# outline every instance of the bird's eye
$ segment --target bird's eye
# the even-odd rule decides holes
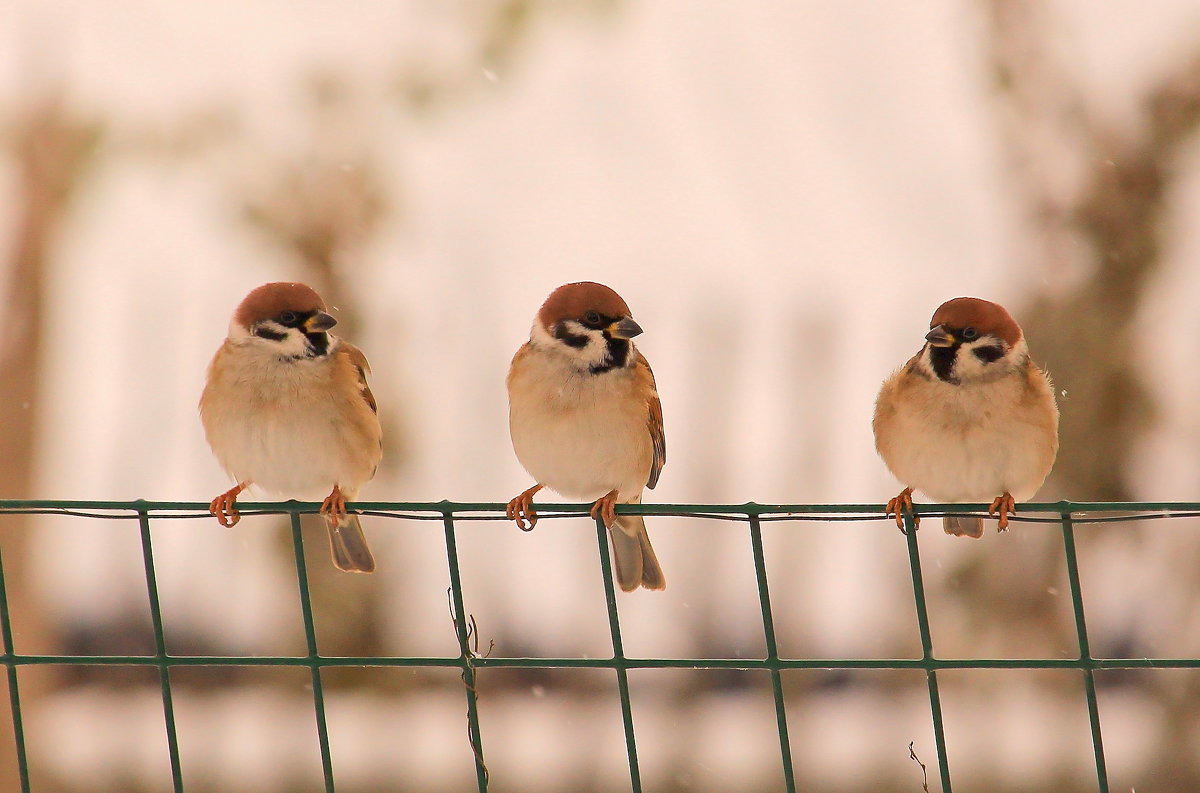
[[[962,331],[961,335],[964,340],[970,341],[975,339],[980,335],[977,329],[973,327],[967,327]]]
[[[296,313],[292,311],[285,311],[280,314],[278,318],[281,324],[289,326],[294,324],[298,318]]]
[[[595,311],[589,311],[584,314],[583,318],[584,324],[585,324],[591,327],[599,327],[602,323],[602,319],[599,313]]]

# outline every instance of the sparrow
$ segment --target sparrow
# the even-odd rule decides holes
[[[641,516],[615,514],[615,504],[640,504],[644,487],[655,488],[666,458],[662,408],[651,367],[630,340],[643,332],[626,303],[613,289],[595,282],[566,283],[551,293],[535,317],[529,339],[514,355],[507,377],[510,435],[517,459],[537,483],[507,503],[507,515],[523,530],[531,530],[538,519],[531,500],[545,486],[567,497],[594,502],[589,514],[602,520],[609,530],[617,581],[623,591],[665,589],[666,582]]]
[[[227,337],[212,359],[198,408],[208,443],[223,468],[234,478],[236,485],[212,500],[210,509],[222,526],[233,526],[241,517],[234,507],[237,495],[252,484],[271,492],[293,496],[332,488],[320,509],[328,529],[334,565],[347,572],[373,573],[375,564],[357,515],[346,513],[346,502],[354,500],[361,486],[372,478],[382,455],[382,433],[375,400],[366,381],[369,365],[361,350],[329,333],[336,324],[318,293],[302,283],[277,282],[260,285],[246,296],[233,314]]]
[[[912,509],[912,490],[917,489],[939,502],[991,502],[988,514],[999,513],[998,531],[1006,531],[1016,502],[1032,498],[1052,468],[1058,448],[1058,411],[1049,377],[1030,358],[1027,343],[1016,320],[999,304],[976,298],[962,297],[947,301],[934,312],[923,348],[883,383],[876,402],[873,423],[876,448],[889,469],[907,487],[885,507],[903,531],[902,508]],[[942,520],[946,533],[977,538],[983,534],[982,517],[948,516]]]

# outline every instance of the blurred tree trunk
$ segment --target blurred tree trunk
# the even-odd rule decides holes
[[[297,264],[296,279],[306,281],[319,292],[338,318],[337,335],[361,346],[362,325],[356,303],[360,292],[351,285],[368,240],[377,228],[385,206],[385,189],[376,175],[378,166],[360,145],[366,131],[356,126],[346,107],[345,86],[332,77],[319,77],[310,85],[312,99],[311,138],[307,148],[276,163],[266,182],[238,198],[245,220]],[[337,570],[331,563],[325,526],[318,516],[305,516],[303,520],[306,559],[322,653],[340,655],[370,655],[382,653],[382,587],[375,576],[351,575]],[[384,426],[385,464],[395,467],[395,459],[403,454],[399,421],[388,421],[388,415],[396,415],[396,405],[380,404],[380,417]],[[369,539],[373,533],[370,518],[363,522]],[[390,573],[381,567],[382,576]]]
[[[77,123],[67,112],[56,94],[44,94],[29,101],[12,124],[8,149],[15,164],[15,219],[9,252],[5,332],[0,338],[0,371],[5,372],[0,395],[0,499],[28,499],[34,495],[35,455],[41,409],[41,365],[44,351],[45,277],[70,197],[85,172],[97,138],[97,127]],[[14,611],[20,610],[22,651],[53,652],[53,626],[45,620],[30,579],[29,558],[33,520],[26,516],[10,516],[3,519],[3,560],[8,599]],[[19,790],[12,718],[0,718],[0,790]],[[49,680],[46,675],[22,676],[20,692],[23,714],[47,689]]]
[[[1031,270],[1048,274],[1022,318],[1036,359],[1046,364],[1060,393],[1061,449],[1047,490],[1051,498],[1125,501],[1134,499],[1128,468],[1138,440],[1155,418],[1151,395],[1138,380],[1138,360],[1155,340],[1136,337],[1134,325],[1147,292],[1163,265],[1168,204],[1178,176],[1177,162],[1183,149],[1195,140],[1200,124],[1200,43],[1138,97],[1136,120],[1120,130],[1089,111],[1087,100],[1050,51],[1055,33],[1048,19],[1050,7],[1036,0],[983,0],[987,15],[989,56],[996,81],[1004,140],[1015,172],[1021,209],[1035,228],[1038,245]],[[1162,790],[1200,790],[1200,768],[1195,751],[1197,679],[1189,678],[1185,696],[1163,697],[1158,740],[1147,764],[1166,783]],[[1061,544],[1048,535],[1040,572],[1048,587],[1061,563]],[[985,585],[978,593],[990,608],[1005,602],[1004,591]],[[1048,625],[1055,619],[1049,612],[1040,614]],[[1151,680],[1149,690],[1167,686]],[[1105,653],[1097,641],[1094,652]]]
[[[1200,48],[1140,96],[1138,119],[1126,129],[1116,129],[1091,112],[1082,91],[1055,60],[1051,47],[1055,32],[1047,18],[1048,6],[1035,0],[986,0],[990,65],[996,82],[1004,146],[1008,149],[1022,211],[1035,229],[1038,247],[1029,273],[1037,291],[1022,319],[1036,359],[1045,364],[1055,381],[1061,404],[1061,449],[1047,491],[1051,496],[1085,500],[1132,500],[1126,468],[1138,439],[1153,419],[1152,400],[1137,379],[1137,359],[1145,346],[1132,335],[1138,310],[1161,265],[1165,214],[1181,149],[1194,139],[1200,119]]]

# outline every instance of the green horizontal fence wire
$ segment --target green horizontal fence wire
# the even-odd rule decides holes
[[[766,670],[771,676],[785,789],[793,793],[796,787],[781,672],[793,669],[908,669],[925,671],[942,793],[953,793],[937,676],[946,669],[1069,669],[1079,671],[1087,704],[1099,793],[1109,793],[1094,672],[1103,669],[1200,668],[1200,658],[1095,658],[1090,651],[1074,536],[1076,528],[1098,523],[1200,517],[1200,502],[1064,502],[1020,504],[1014,520],[1060,524],[1079,649],[1078,659],[942,659],[935,656],[913,515],[903,516],[921,651],[920,659],[781,658],[778,651],[761,530],[764,521],[884,521],[880,504],[650,504],[617,506],[617,513],[678,516],[744,522],[749,530],[766,646],[764,659],[698,659],[631,658],[624,652],[605,527],[597,521],[596,537],[613,651],[611,658],[494,657],[475,653],[472,629],[463,596],[455,529],[457,521],[504,521],[504,503],[417,502],[360,502],[351,506],[365,514],[397,519],[439,521],[443,525],[450,578],[450,598],[459,652],[458,657],[324,656],[319,653],[299,519],[301,514],[318,512],[320,504],[294,501],[239,504],[242,515],[281,514],[289,515],[307,653],[300,656],[216,656],[174,655],[167,653],[151,539],[151,522],[157,518],[211,519],[206,502],[0,500],[0,515],[64,515],[135,522],[139,530],[155,646],[154,655],[87,655],[22,654],[15,651],[3,560],[0,556],[0,635],[9,690],[21,793],[31,792],[18,672],[22,666],[52,665],[152,667],[158,669],[173,789],[178,793],[185,789],[172,698],[170,669],[177,667],[271,666],[309,668],[312,679],[314,711],[326,793],[336,791],[322,684],[322,669],[340,667],[404,667],[455,668],[461,671],[467,702],[468,735],[474,757],[479,792],[489,790],[478,708],[478,671],[485,669],[606,669],[615,672],[624,728],[631,792],[640,793],[642,786],[628,677],[629,669]],[[917,516],[984,512],[986,504],[917,506]],[[541,519],[586,515],[591,504],[541,505]]]

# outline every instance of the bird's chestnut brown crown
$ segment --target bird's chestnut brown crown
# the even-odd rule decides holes
[[[969,341],[962,333],[972,328],[976,336],[990,335],[1006,342],[1010,348],[1016,345],[1022,337],[1022,330],[1006,309],[996,303],[972,297],[959,297],[943,303],[935,312],[930,322],[930,329],[941,327],[954,333],[956,337]]]
[[[305,284],[293,282],[274,282],[262,285],[251,291],[238,306],[234,316],[236,322],[246,329],[250,329],[257,323],[267,320],[278,320],[285,314],[289,312],[300,318],[311,316],[325,311],[325,304],[317,292]]]
[[[552,330],[559,323],[565,320],[574,320],[586,326],[597,326],[596,322],[589,322],[588,319],[617,319],[631,315],[630,309],[623,299],[611,288],[595,282],[577,282],[563,285],[552,292],[543,304],[538,313],[538,321],[548,330]]]

